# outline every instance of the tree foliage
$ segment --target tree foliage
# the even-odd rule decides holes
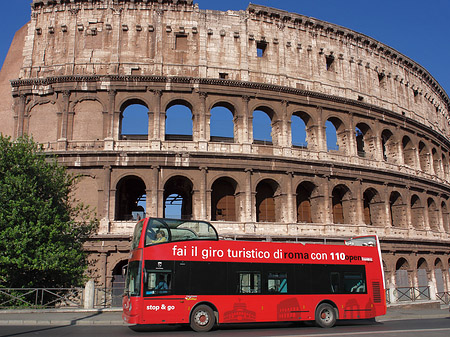
[[[68,173],[65,167],[58,164],[56,158],[48,157],[33,140],[23,136],[13,141],[8,137],[0,136],[0,287],[66,287],[82,285],[87,264],[87,256],[83,248],[84,240],[96,230],[97,222],[89,208],[73,199],[72,192],[76,184],[77,177]]]

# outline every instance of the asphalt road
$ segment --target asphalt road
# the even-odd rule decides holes
[[[203,335],[214,336],[247,336],[256,337],[283,336],[287,337],[300,336],[333,337],[355,336],[362,337],[375,335],[385,337],[450,337],[450,318],[440,318],[438,319],[422,319],[380,322],[366,321],[339,322],[337,326],[331,329],[318,328],[309,323],[279,324],[223,325],[220,328]],[[0,337],[8,337],[18,336],[23,337],[35,336],[58,337],[87,336],[100,337],[105,336],[110,337],[135,336],[200,336],[185,326],[160,326],[148,328],[145,332],[136,332],[125,326],[90,326],[68,325],[64,326],[0,326]]]

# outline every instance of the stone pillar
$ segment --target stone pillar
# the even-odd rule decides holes
[[[409,229],[413,229],[412,221],[411,202],[411,197],[410,186],[407,186],[405,191],[406,191],[405,195],[406,215],[406,224]]]
[[[63,150],[67,149],[68,131],[68,117],[69,107],[70,91],[64,91],[63,93],[62,114],[61,137],[58,141],[58,148],[59,150]]]
[[[325,121],[323,121],[322,111],[323,113],[323,111],[321,107],[317,107],[317,125],[318,123],[317,132],[317,150],[320,152],[327,152],[326,132],[325,131]]]
[[[151,194],[150,198],[147,198],[147,208],[146,213],[151,217],[162,217],[162,214],[159,213],[159,181],[160,167],[157,165],[153,165],[155,166],[151,166],[152,172],[152,187],[150,192]]]
[[[241,132],[242,134],[242,143],[245,144],[249,144],[253,142],[253,135],[252,116],[250,116],[250,111],[249,113],[248,105],[250,100],[249,96],[243,96],[242,98],[243,104],[243,108],[242,115],[243,113],[242,128]]]
[[[245,214],[243,221],[247,222],[255,222],[256,220],[256,216],[254,213],[252,189],[252,169],[245,169],[246,176],[245,187],[245,201],[246,199],[245,206],[246,208],[244,212]]]
[[[390,303],[392,304],[397,302],[396,286],[396,282],[395,271],[392,271],[390,277],[389,289]]]
[[[91,279],[86,283],[84,291],[84,309],[93,309],[94,307],[95,293],[95,285],[94,280]]]
[[[389,190],[386,183],[385,185],[384,183],[384,190],[385,198],[384,196],[385,206],[385,214],[386,224],[386,228],[388,228],[392,227],[391,215],[390,202],[390,195]]]
[[[353,122],[353,115],[354,114],[350,113],[348,136],[348,143],[346,147],[347,149],[347,155],[352,156],[358,156],[356,142],[356,128]]]
[[[356,184],[356,224],[360,225],[364,225],[365,224],[364,211],[364,195],[362,189],[362,180],[358,179],[355,184]]]
[[[294,173],[292,172],[286,172],[287,200],[286,214],[285,221],[289,223],[293,223],[297,222],[295,209],[296,211],[296,202],[295,193],[293,190],[293,179]]]
[[[208,220],[207,215],[207,174],[208,168],[206,167],[200,167],[201,174],[200,187],[200,220]]]
[[[431,269],[428,274],[429,276],[428,280],[428,284],[430,291],[430,299],[433,300],[437,300],[436,291],[437,293],[436,279],[435,274],[435,270],[433,269]]]
[[[16,137],[20,137],[24,135],[24,120],[25,116],[26,100],[26,96],[22,93],[19,97],[18,112],[18,117],[17,126]]]
[[[104,213],[103,220],[106,226],[107,227],[102,229],[106,231],[107,232],[109,232],[109,226],[111,214],[110,213],[111,197],[110,193],[111,187],[111,174],[112,170],[111,166],[108,165],[103,167],[104,179],[103,183],[104,189]]]
[[[324,215],[322,219],[324,220],[325,224],[329,224],[333,223],[332,210],[332,201],[331,199],[332,197],[329,186],[330,180],[329,182],[330,177],[328,176],[324,176],[323,179],[323,183],[321,184],[323,188],[323,196],[324,194],[323,203],[323,213]]]

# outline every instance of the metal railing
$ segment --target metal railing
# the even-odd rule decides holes
[[[450,292],[438,292],[436,295],[438,300],[439,300],[445,304],[450,304]]]
[[[83,306],[83,288],[0,288],[0,308],[78,308]]]

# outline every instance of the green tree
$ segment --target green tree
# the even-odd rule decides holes
[[[11,141],[10,137],[0,136],[0,287],[67,287],[83,285],[87,263],[87,255],[83,248],[83,243],[97,229],[97,221],[89,208],[74,200],[72,192],[76,184],[77,177],[68,173],[65,167],[58,164],[56,158],[50,157],[31,139],[24,137]]]

